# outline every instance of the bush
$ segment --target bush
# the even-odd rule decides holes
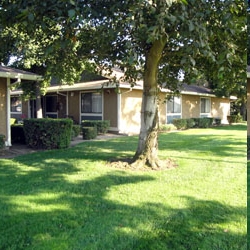
[[[74,139],[72,138],[77,137],[80,133],[81,129],[80,125],[74,125],[72,126],[71,139]]]
[[[195,127],[198,128],[208,128],[212,126],[213,122],[214,119],[209,117],[204,117],[202,118],[193,118],[193,119],[195,123]]]
[[[11,126],[11,141],[15,143],[19,143],[24,144],[26,143],[24,132],[23,124],[16,124]]]
[[[84,120],[86,121],[82,121],[82,127],[96,127],[97,129],[97,133],[99,134],[103,134],[107,133],[108,130],[110,126],[110,121],[108,120]]]
[[[237,115],[232,115],[227,117],[228,119],[229,124],[234,123],[239,123],[243,121],[243,119],[241,115],[239,114],[235,114]]]
[[[65,148],[69,147],[71,138],[71,134],[73,121],[70,119],[55,119],[48,118],[44,119],[24,119],[24,132],[27,145],[33,148],[38,149],[56,149]]]
[[[0,135],[0,150],[4,149],[5,145],[5,135],[1,134]]]
[[[94,126],[90,127],[83,127],[82,130],[83,139],[87,140],[94,139],[97,137],[97,128]]]
[[[187,120],[185,119],[173,119],[173,125],[179,130],[186,129],[187,127]]]
[[[162,124],[161,126],[160,124],[159,131],[162,132],[166,132],[178,129],[172,124]]]
[[[189,128],[193,128],[195,126],[195,122],[193,118],[188,118],[190,119],[186,119],[187,126],[185,127]]]
[[[214,118],[213,124],[217,126],[221,125],[221,119],[219,118]]]

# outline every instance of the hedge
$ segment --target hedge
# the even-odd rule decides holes
[[[107,133],[108,130],[110,126],[110,121],[108,120],[85,120],[83,121],[82,122],[82,127],[96,127],[97,129],[97,133],[99,134],[103,134]]]
[[[198,118],[180,119],[173,119],[173,125],[179,130],[187,129],[196,127],[197,128],[208,128],[212,126],[213,124],[215,125],[219,125],[221,124],[221,120],[218,118],[214,119],[214,118],[203,117],[205,118]]]
[[[94,139],[97,137],[97,129],[94,125],[93,127],[83,127],[82,129],[82,133],[83,139],[87,140]]]
[[[39,149],[58,149],[65,148],[69,147],[71,138],[72,127],[73,121],[70,119],[55,119],[48,118],[44,119],[24,119],[24,132],[27,145],[32,148]]]

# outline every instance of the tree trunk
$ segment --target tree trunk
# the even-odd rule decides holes
[[[141,118],[141,125],[138,144],[137,150],[135,156],[134,156],[132,165],[141,167],[145,165],[152,168],[156,168],[160,167],[158,157],[158,131],[159,125],[158,102],[158,92],[159,92],[157,79],[158,73],[158,67],[166,41],[162,39],[155,42],[147,53],[146,58],[144,74],[143,95],[142,99]]]
[[[36,117],[39,118],[43,118],[42,108],[41,101],[40,86],[38,81],[36,84]]]

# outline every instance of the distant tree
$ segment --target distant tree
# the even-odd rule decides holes
[[[212,76],[213,81],[226,87],[229,82],[234,80],[236,70],[245,68],[244,58],[239,58],[237,52],[242,51],[246,32],[244,20],[245,3],[241,0],[199,0],[124,0],[120,1],[112,0],[87,0],[53,1],[23,0],[25,1],[7,1],[0,6],[0,21],[1,37],[9,42],[6,51],[0,52],[3,61],[8,61],[8,57],[13,54],[19,58],[21,63],[27,65],[44,65],[46,69],[45,76],[55,75],[66,82],[73,82],[82,69],[82,65],[88,60],[97,64],[100,69],[118,66],[126,72],[123,80],[130,81],[132,85],[136,84],[136,80],[143,79],[143,96],[141,114],[141,126],[137,150],[133,159],[133,165],[145,165],[155,168],[160,167],[161,163],[158,158],[158,99],[159,87],[164,86],[175,92],[179,91],[179,77],[182,73],[186,82],[191,83],[192,79],[196,79],[200,72],[206,76]],[[232,37],[238,37],[235,41]]]

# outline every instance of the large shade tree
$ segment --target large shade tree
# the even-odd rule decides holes
[[[46,1],[34,0],[12,1],[3,1],[0,7],[1,46],[0,56],[2,62],[8,62],[10,55],[15,55],[22,65],[30,66],[35,65],[45,67],[45,79],[53,75],[65,82],[73,82],[88,60],[96,64],[98,69],[110,69],[115,66],[121,68],[125,74],[124,79],[134,85],[138,79],[143,79],[143,94],[141,112],[141,126],[137,149],[132,164],[139,165],[146,165],[154,168],[162,166],[158,156],[158,94],[161,87],[165,87],[177,93],[181,86],[179,79],[181,74],[187,83],[191,83],[194,78],[198,75],[212,76],[214,83],[220,84],[220,88],[227,88],[229,80],[233,81],[236,73],[239,69],[245,68],[244,60],[245,26],[245,6],[244,1],[238,0],[198,0],[124,0],[120,1],[112,0],[84,0],[56,1],[50,0]],[[240,50],[242,55],[236,54]]]

